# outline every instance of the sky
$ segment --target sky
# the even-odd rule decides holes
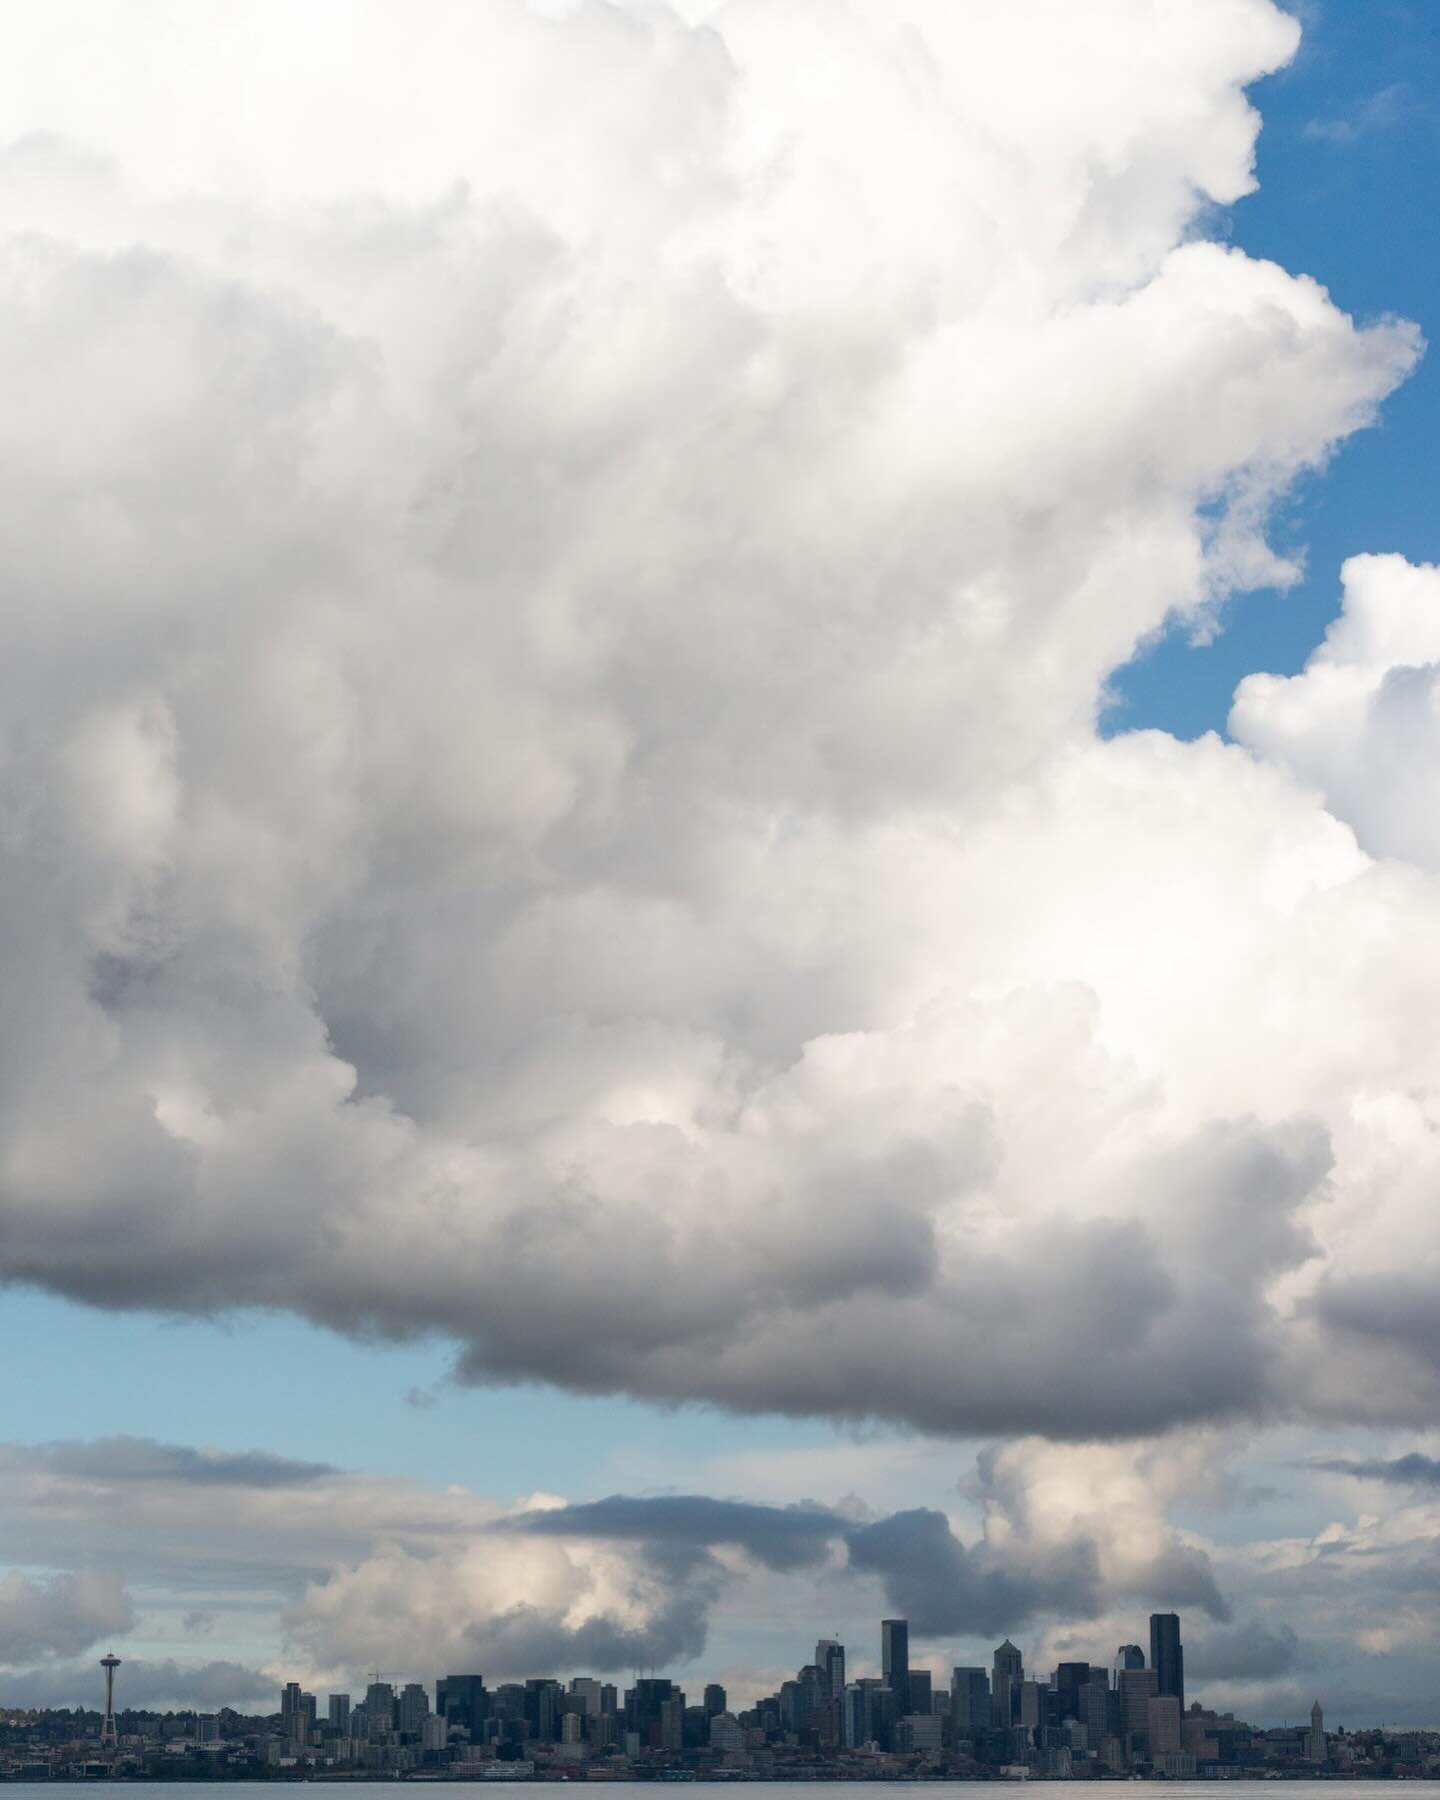
[[[97,1655],[122,1655],[122,1699],[271,1708],[281,1681],[354,1689],[374,1666],[400,1679],[659,1669],[757,1695],[838,1631],[862,1673],[895,1611],[937,1674],[1011,1635],[1035,1669],[1142,1640],[1149,1610],[1183,1613],[1190,1690],[1260,1720],[1440,1722],[1437,1236],[1440,527],[1435,521],[1440,30],[1420,3],[1196,4],[787,0],[641,4],[327,0],[307,9],[60,0],[26,21],[0,79],[0,607],[0,1320],[15,1368],[0,1452],[0,1704],[94,1701]]]

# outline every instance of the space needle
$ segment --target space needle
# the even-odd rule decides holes
[[[122,1661],[111,1652],[100,1660],[100,1665],[105,1671],[106,1694],[105,1711],[100,1734],[100,1746],[114,1748],[119,1744],[113,1702],[114,1673]]]

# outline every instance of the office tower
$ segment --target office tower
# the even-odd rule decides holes
[[[115,1671],[122,1661],[111,1652],[100,1660],[99,1666],[105,1670],[105,1706],[100,1735],[101,1746],[113,1748],[118,1745],[118,1733],[113,1703]]]
[[[826,1678],[826,1699],[838,1699],[843,1695],[846,1684],[845,1653],[843,1644],[836,1640],[818,1640],[814,1660]]]
[[[618,1715],[620,1708],[618,1688],[613,1684],[602,1684],[601,1691],[601,1716],[613,1716]]]
[[[328,1699],[328,1723],[342,1736],[348,1736],[351,1702],[349,1693],[332,1693]]]
[[[602,1685],[597,1679],[588,1677],[575,1677],[570,1681],[569,1694],[580,1701],[580,1710],[586,1717],[598,1717],[602,1709]]]
[[[882,1678],[902,1706],[907,1703],[909,1672],[908,1621],[901,1619],[882,1620]]]
[[[848,1685],[842,1698],[841,1741],[846,1748],[858,1748],[873,1742],[883,1749],[893,1746],[896,1717],[895,1696],[883,1680],[863,1678]]]
[[[957,1740],[972,1740],[975,1733],[990,1726],[990,1681],[983,1668],[957,1666],[953,1669],[951,1691],[951,1713],[953,1733]]]
[[[281,1697],[281,1734],[291,1745],[303,1742],[307,1729],[307,1723],[304,1704],[304,1697],[299,1682],[292,1681],[285,1684]]]
[[[1080,1687],[1090,1680],[1090,1664],[1077,1662],[1062,1662],[1057,1666],[1054,1685],[1057,1697],[1058,1716],[1061,1723],[1068,1719],[1079,1717],[1078,1695]]]
[[[1156,1613],[1150,1617],[1150,1666],[1157,1673],[1159,1695],[1177,1697],[1182,1714],[1184,1710],[1183,1650],[1180,1638],[1180,1621],[1177,1613]]]
[[[1111,1692],[1103,1671],[1092,1666],[1091,1679],[1078,1688],[1076,1717],[1086,1726],[1088,1748],[1098,1749],[1111,1730],[1110,1710]]]
[[[1045,1684],[1032,1679],[1019,1681],[1015,1689],[1015,1722],[1025,1729],[1037,1731],[1048,1723],[1046,1715],[1048,1694]]]
[[[932,1712],[932,1676],[929,1670],[912,1670],[909,1674],[906,1694],[897,1696],[897,1703],[912,1716],[929,1716]]]
[[[728,1711],[726,1690],[720,1684],[712,1683],[706,1685],[703,1696],[703,1705],[707,1716],[713,1718]]]
[[[1306,1737],[1306,1759],[1312,1763],[1318,1765],[1326,1762],[1328,1755],[1328,1746],[1323,1724],[1323,1711],[1317,1698],[1311,1709],[1311,1725]]]
[[[525,1684],[524,1716],[529,1736],[541,1742],[554,1742],[558,1738],[563,1692],[558,1682],[548,1678],[529,1678]]]
[[[1145,1657],[1143,1649],[1137,1645],[1121,1645],[1117,1653],[1115,1663],[1115,1671],[1144,1669],[1145,1665]]]
[[[796,1679],[800,1695],[800,1722],[797,1728],[803,1731],[818,1728],[822,1711],[829,1705],[828,1686],[825,1673],[817,1663],[804,1666],[799,1672]]]
[[[1158,1678],[1155,1669],[1126,1669],[1119,1672],[1118,1680],[1121,1732],[1128,1746],[1132,1746],[1133,1740],[1148,1741],[1148,1703],[1158,1692]]]
[[[383,1740],[394,1728],[394,1692],[391,1684],[376,1680],[367,1687],[365,1705],[368,1724],[368,1735],[371,1742]]]
[[[398,1699],[396,1709],[397,1727],[401,1733],[418,1737],[422,1730],[424,1721],[430,1712],[427,1690],[419,1683],[409,1683],[403,1689]]]
[[[1155,1761],[1164,1755],[1181,1752],[1182,1746],[1181,1713],[1179,1700],[1173,1695],[1158,1695],[1149,1699],[1147,1707],[1148,1740],[1150,1760]]]
[[[1014,1721],[1018,1704],[1018,1690],[1023,1677],[1023,1659],[1021,1653],[1008,1639],[994,1651],[991,1691],[992,1723],[1008,1728]]]
[[[686,1708],[685,1695],[678,1690],[660,1702],[658,1726],[658,1747],[663,1750],[678,1751],[684,1748],[684,1716]]]
[[[641,1677],[625,1697],[625,1728],[638,1734],[642,1749],[658,1742],[661,1703],[672,1696],[674,1689],[670,1678]]]
[[[577,1744],[582,1741],[584,1716],[582,1712],[567,1711],[561,1718],[561,1735],[560,1740],[562,1744]]]
[[[489,1713],[489,1699],[481,1674],[448,1675],[436,1683],[435,1712],[449,1724],[462,1726],[468,1731],[471,1743],[483,1742],[484,1722]]]

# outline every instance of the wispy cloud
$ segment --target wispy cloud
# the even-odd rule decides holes
[[[1309,141],[1349,146],[1364,138],[1395,128],[1419,110],[1408,83],[1402,82],[1387,86],[1360,102],[1347,112],[1328,117],[1312,119],[1304,125],[1302,135]]]

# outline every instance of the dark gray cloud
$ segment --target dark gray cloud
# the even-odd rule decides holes
[[[1421,1487],[1440,1487],[1440,1461],[1418,1452],[1411,1452],[1395,1458],[1385,1459],[1331,1458],[1314,1460],[1304,1466],[1314,1469],[1393,1484]]]
[[[827,1546],[850,1531],[850,1523],[839,1514],[807,1504],[779,1507],[693,1495],[638,1497],[614,1495],[598,1501],[522,1514],[502,1522],[496,1529],[561,1536],[606,1538],[660,1544],[691,1545],[736,1544],[767,1567],[780,1571],[813,1566],[824,1558]]]
[[[1062,1595],[1040,1581],[1016,1576],[983,1562],[955,1536],[944,1514],[924,1509],[913,1509],[856,1529],[847,1537],[851,1567],[881,1576],[890,1604],[910,1619],[915,1632],[945,1637],[972,1632],[991,1634],[1021,1626],[1043,1604],[1062,1604]],[[1093,1551],[1087,1558],[1083,1549],[1063,1575],[1063,1606],[1082,1615],[1098,1610]]]
[[[1289,1625],[1273,1626],[1249,1620],[1229,1630],[1187,1634],[1185,1651],[1187,1675],[1202,1680],[1247,1681],[1277,1679],[1304,1667],[1306,1661],[1300,1639]]]
[[[261,1489],[302,1485],[332,1477],[339,1472],[331,1465],[292,1459],[262,1450],[229,1452],[169,1444],[135,1436],[119,1435],[110,1438],[11,1448],[28,1469],[45,1469],[61,1475],[120,1482],[177,1482],[199,1486],[235,1486]]]

